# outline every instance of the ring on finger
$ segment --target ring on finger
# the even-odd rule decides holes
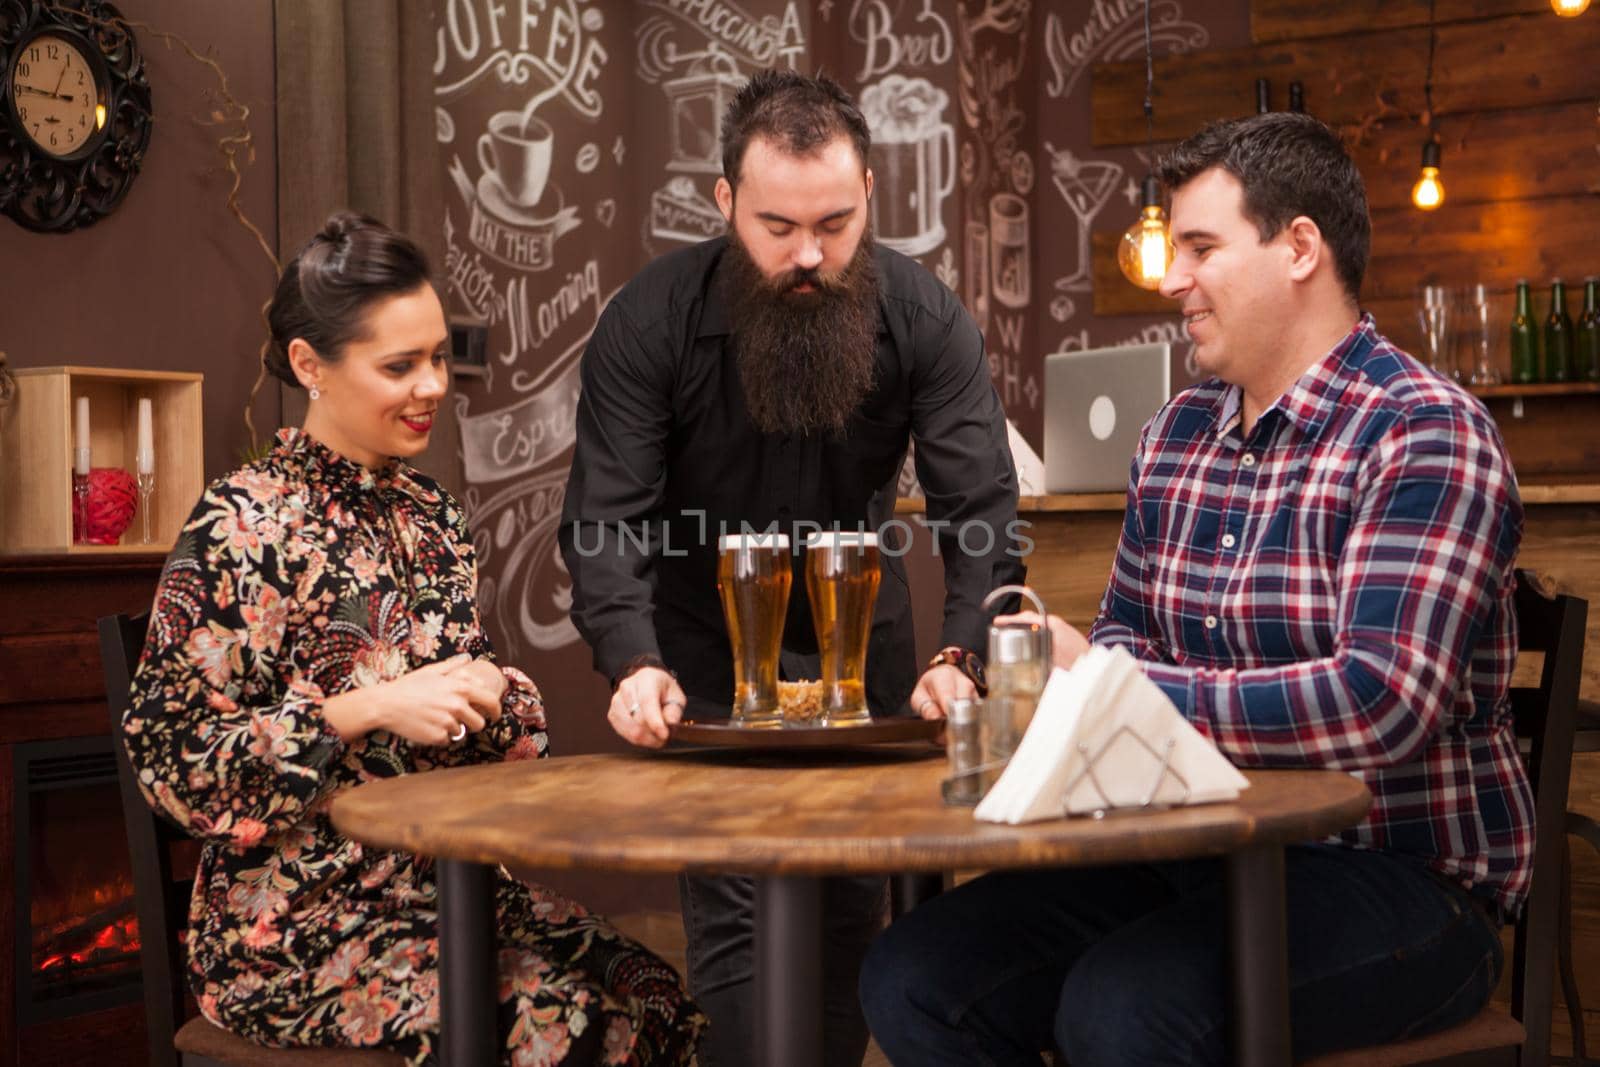
[[[458,722],[456,730],[449,736],[449,740],[453,742],[460,741],[466,735],[467,729],[465,722]]]
[[[937,704],[936,698],[930,697],[921,702],[918,706],[917,711],[918,715],[921,716],[924,710],[931,704]]]
[[[636,718],[641,710],[640,702],[635,701],[627,707],[627,715],[631,718]]]

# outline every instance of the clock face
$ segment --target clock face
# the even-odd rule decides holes
[[[41,34],[20,48],[12,72],[12,100],[24,133],[44,152],[59,159],[70,156],[81,150],[104,126],[104,111],[97,75],[77,45],[58,35]]]

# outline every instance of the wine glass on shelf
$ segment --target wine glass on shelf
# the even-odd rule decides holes
[[[1462,309],[1467,346],[1466,354],[1472,361],[1472,368],[1467,377],[1467,384],[1474,386],[1492,386],[1502,384],[1503,378],[1494,359],[1494,340],[1496,336],[1496,321],[1494,297],[1488,286],[1480,283],[1469,287],[1463,292]]]
[[[1454,380],[1459,378],[1454,359],[1452,330],[1453,322],[1451,294],[1446,286],[1425,283],[1417,288],[1417,310],[1425,361],[1435,371]]]

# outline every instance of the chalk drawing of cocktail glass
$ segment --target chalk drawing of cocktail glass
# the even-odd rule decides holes
[[[1052,180],[1076,217],[1078,224],[1078,263],[1072,273],[1056,282],[1057,290],[1086,291],[1092,288],[1091,223],[1105,205],[1124,175],[1124,167],[1113,161],[1080,160],[1068,150],[1057,151],[1047,142],[1045,146],[1051,157]]]

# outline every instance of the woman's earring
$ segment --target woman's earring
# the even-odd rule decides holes
[[[317,387],[314,385],[309,387],[308,393],[310,400],[314,401],[320,399],[320,393]]]

